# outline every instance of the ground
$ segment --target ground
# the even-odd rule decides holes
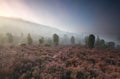
[[[89,49],[85,47],[79,46],[41,46],[35,45],[37,46],[25,46],[7,47],[1,47],[0,50],[0,79],[120,79],[120,53],[119,51],[111,50],[95,49],[97,48],[91,49]]]

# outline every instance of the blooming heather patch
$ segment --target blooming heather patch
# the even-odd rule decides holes
[[[84,47],[78,46],[27,46],[21,47],[23,46],[17,46],[19,47],[8,48],[10,47],[1,48],[0,53],[0,79],[120,79],[120,52],[117,52],[113,50],[102,50],[102,49],[98,51],[98,49],[88,49]]]

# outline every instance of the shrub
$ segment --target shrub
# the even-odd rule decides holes
[[[39,38],[39,44],[43,44],[44,43],[44,39],[43,36],[40,40]]]
[[[45,44],[46,47],[50,47],[52,45],[49,44]]]
[[[76,77],[76,79],[87,79],[86,76],[86,74],[84,72],[78,71]]]
[[[109,49],[113,49],[115,47],[115,43],[113,42],[109,42],[108,41],[107,46]]]
[[[65,71],[62,73],[62,75],[60,79],[72,79],[71,75],[71,71],[69,70]]]
[[[119,52],[120,50],[120,45],[116,45],[116,48]]]
[[[24,47],[22,46],[26,46],[26,43],[22,42],[24,43],[20,43],[17,45]]]
[[[104,39],[100,39],[98,35],[97,37],[95,45],[95,47],[100,48],[101,48],[105,49],[106,47],[105,40]]]
[[[100,42],[100,46],[101,48],[105,48],[105,40],[101,39]]]

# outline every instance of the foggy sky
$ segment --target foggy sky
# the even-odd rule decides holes
[[[40,24],[46,25],[57,28],[67,31],[71,32],[84,33],[94,33],[99,35],[99,34],[107,37],[117,39],[117,37],[120,37],[120,1],[118,0],[0,0],[0,16],[15,17],[20,18],[31,21],[36,22]]]

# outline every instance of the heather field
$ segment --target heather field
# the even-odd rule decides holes
[[[119,51],[111,50],[107,50],[92,48],[94,49],[89,49],[85,47],[77,46],[42,46],[34,45],[36,46],[30,45],[32,46],[26,46],[8,47],[0,48],[0,79],[120,79],[120,53]]]

